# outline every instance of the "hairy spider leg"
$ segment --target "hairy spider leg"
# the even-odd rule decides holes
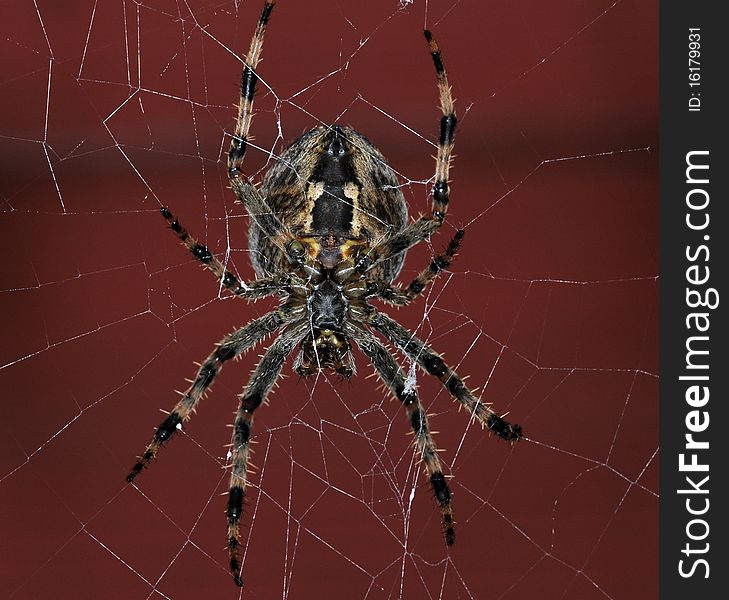
[[[308,323],[304,322],[285,331],[274,341],[256,367],[241,397],[233,428],[230,458],[232,468],[229,486],[227,514],[228,520],[228,544],[231,574],[237,586],[242,586],[241,573],[242,566],[239,558],[240,538],[239,522],[242,512],[248,473],[249,445],[254,412],[267,397],[279,375],[287,357],[308,332]]]
[[[253,115],[253,107],[258,77],[256,70],[261,57],[266,27],[275,3],[269,0],[264,6],[251,41],[249,50],[245,60],[241,77],[239,102],[238,102],[236,123],[229,153],[228,168],[240,171],[247,147],[248,138]]]
[[[346,330],[352,337],[360,348],[370,359],[380,378],[390,390],[393,395],[403,403],[415,437],[414,443],[420,453],[436,499],[441,510],[443,532],[447,546],[455,543],[455,529],[451,504],[451,493],[444,477],[436,446],[430,431],[426,412],[419,400],[415,388],[407,388],[405,376],[395,360],[380,341],[369,332],[348,323]]]
[[[265,337],[283,326],[291,317],[281,310],[270,312],[224,338],[218,343],[215,349],[201,365],[193,382],[166,418],[157,428],[152,440],[131,470],[126,479],[130,483],[155,457],[159,450],[192,416],[198,404],[222,368],[224,363],[249,349]]]
[[[400,232],[388,238],[371,250],[363,263],[364,269],[368,269],[376,263],[401,253],[428,237],[441,226],[447,213],[450,191],[448,179],[451,164],[457,118],[455,112],[455,107],[439,47],[427,29],[424,33],[436,71],[441,112],[440,131],[434,178],[434,184],[432,188],[432,209],[430,215],[421,217],[408,225]]]
[[[486,404],[474,396],[457,373],[448,366],[436,352],[401,325],[384,314],[374,310],[368,324],[403,351],[410,358],[415,361],[426,372],[438,378],[452,397],[459,401],[480,423],[502,439],[512,442],[519,440],[522,436],[522,429],[520,425],[507,422]]]
[[[404,288],[398,285],[391,285],[384,282],[378,282],[380,286],[376,295],[384,301],[397,306],[406,306],[419,297],[430,283],[437,277],[440,272],[448,268],[458,251],[464,234],[464,230],[458,230],[444,252],[434,258],[426,269],[420,272],[416,278],[412,280],[408,286]]]
[[[293,238],[288,229],[273,212],[259,192],[243,173],[242,166],[249,139],[249,132],[253,117],[253,107],[258,79],[256,69],[261,57],[266,27],[275,3],[267,0],[261,13],[245,60],[241,78],[240,91],[236,122],[228,156],[228,176],[232,189],[251,217],[259,224],[265,235],[288,254],[287,245]]]
[[[219,282],[232,293],[241,298],[253,300],[277,294],[288,289],[288,276],[278,275],[261,279],[248,283],[240,281],[234,274],[225,269],[224,265],[203,245],[198,243],[179,222],[176,216],[171,213],[167,207],[161,207],[160,212],[184,246],[188,248],[194,257],[210,270]]]
[[[447,211],[450,193],[448,179],[451,162],[455,131],[457,120],[455,112],[455,107],[439,47],[429,31],[425,29],[424,33],[436,70],[437,84],[442,115],[440,125],[440,133],[433,188],[432,192],[433,200],[432,211],[433,217],[442,223]]]

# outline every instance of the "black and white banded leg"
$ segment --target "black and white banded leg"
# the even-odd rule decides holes
[[[261,57],[266,27],[275,3],[267,0],[261,13],[245,60],[240,83],[240,93],[237,111],[237,118],[228,158],[228,166],[231,179],[242,172],[241,166],[246,152],[253,115],[253,107],[258,79],[256,70]]]
[[[231,573],[236,584],[242,587],[241,570],[242,566],[239,558],[240,540],[239,524],[242,513],[248,476],[249,446],[254,412],[266,399],[278,377],[287,357],[308,332],[308,322],[293,325],[276,339],[266,352],[254,370],[242,395],[234,423],[230,453],[231,473],[229,487],[227,512],[228,522],[228,544]]]
[[[206,246],[199,243],[180,223],[176,216],[172,214],[167,207],[162,207],[160,211],[172,230],[186,248],[190,251],[192,255],[211,271],[218,281],[222,285],[232,293],[239,297],[252,300],[278,294],[287,291],[291,278],[282,274],[256,280],[248,283],[240,280],[231,272],[226,270],[222,262],[210,252]]]
[[[125,479],[130,482],[155,458],[159,450],[193,415],[199,402],[210,387],[225,363],[251,348],[261,340],[284,325],[292,317],[281,310],[271,312],[253,321],[246,326],[227,336],[217,344],[215,349],[201,365],[193,382],[169,414],[157,428],[152,439]]]
[[[425,29],[424,33],[436,71],[441,112],[440,131],[432,194],[431,214],[420,218],[406,226],[402,231],[388,238],[368,253],[360,268],[366,270],[375,264],[398,254],[426,239],[441,226],[447,213],[450,193],[449,182],[449,173],[452,160],[455,132],[457,121],[455,107],[439,47],[429,31]]]
[[[522,436],[522,429],[520,425],[509,423],[500,416],[487,404],[476,398],[457,373],[450,368],[434,350],[416,337],[404,327],[383,313],[373,312],[368,324],[398,347],[409,357],[413,360],[426,372],[438,378],[452,397],[458,401],[485,427],[502,439],[512,442],[519,440]]]
[[[273,212],[256,188],[244,174],[242,166],[250,136],[250,129],[254,113],[253,108],[258,79],[256,70],[261,58],[266,28],[275,3],[267,0],[261,13],[245,60],[241,78],[240,91],[236,122],[228,156],[228,175],[230,184],[236,196],[259,226],[266,237],[289,254],[287,245],[294,239],[288,229]]]
[[[398,306],[406,306],[419,297],[427,287],[443,270],[448,269],[460,246],[464,234],[464,230],[458,230],[451,240],[446,250],[434,258],[428,267],[419,273],[417,277],[411,281],[407,287],[403,288],[397,285],[392,285],[381,282],[375,295],[386,302]]]
[[[431,434],[426,413],[419,400],[415,388],[406,386],[406,377],[395,360],[380,341],[366,330],[349,323],[345,328],[347,334],[353,338],[358,346],[371,361],[380,378],[390,390],[392,394],[402,402],[414,433],[416,447],[420,452],[432,489],[441,511],[443,532],[446,544],[453,545],[455,541],[455,528],[451,504],[451,493],[442,471],[442,467],[437,452],[437,448]]]

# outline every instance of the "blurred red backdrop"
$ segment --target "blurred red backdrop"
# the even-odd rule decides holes
[[[657,1],[377,2],[282,2],[275,8],[266,39],[248,168],[257,180],[284,145],[317,123],[350,123],[374,142],[402,176],[412,215],[427,210],[439,116],[433,70],[420,30],[431,27],[442,47],[460,117],[449,220],[432,242],[410,252],[402,280],[412,277],[458,226],[467,229],[462,253],[425,300],[397,313],[397,318],[431,342],[497,409],[523,425],[527,439],[510,448],[470,423],[435,381],[418,378],[453,488],[459,541],[448,551],[442,543],[437,509],[413,452],[403,409],[379,390],[361,354],[358,376],[349,382],[287,378],[255,419],[257,472],[244,517],[244,597],[622,599],[657,598]],[[3,390],[0,480],[0,588],[10,598],[163,598],[238,597],[226,567],[223,465],[236,398],[255,361],[255,352],[227,368],[191,423],[131,487],[123,479],[194,366],[225,333],[272,308],[268,301],[250,305],[224,295],[165,228],[157,208],[168,204],[187,227],[249,279],[252,275],[246,249],[247,218],[227,187],[225,164],[241,62],[262,3],[80,0],[65,2],[3,2],[0,146],[3,344],[0,377]]]

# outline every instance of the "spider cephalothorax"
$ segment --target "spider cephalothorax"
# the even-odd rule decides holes
[[[425,412],[413,385],[407,385],[405,374],[375,332],[387,340],[425,372],[438,378],[452,397],[463,405],[479,423],[504,440],[515,441],[521,437],[521,428],[504,420],[466,386],[462,378],[445,363],[437,352],[371,303],[376,300],[403,307],[416,299],[441,270],[448,268],[460,245],[464,232],[457,231],[444,251],[406,287],[393,284],[402,267],[408,249],[432,235],[445,221],[450,192],[448,180],[456,122],[454,106],[439,49],[428,31],[424,32],[436,71],[442,115],[430,214],[407,223],[407,207],[395,174],[379,151],[363,136],[347,126],[318,127],[304,134],[284,151],[256,188],[243,174],[242,165],[248,141],[263,35],[274,4],[266,1],[246,58],[236,123],[228,158],[228,173],[232,189],[250,214],[249,247],[257,280],[242,282],[203,245],[197,243],[165,206],[160,211],[177,237],[229,292],[249,301],[271,296],[280,298],[280,306],[222,339],[200,367],[194,380],[164,421],[158,427],[151,442],[126,478],[130,482],[154,459],[159,449],[188,421],[225,362],[239,356],[272,333],[279,332],[256,367],[239,401],[230,450],[231,473],[227,508],[230,566],[235,582],[241,586],[239,553],[240,537],[239,526],[248,478],[248,459],[254,412],[269,395],[289,355],[294,354],[293,369],[302,377],[329,370],[347,379],[354,374],[353,345],[367,356],[381,380],[403,404],[441,513],[445,540],[449,546],[455,542],[451,498]]]
[[[349,302],[343,287],[331,279],[328,272],[324,272],[321,281],[311,285],[311,289],[307,290],[307,317],[312,329],[301,343],[301,347],[294,366],[296,372],[302,376],[313,375],[323,369],[330,369],[345,378],[351,377],[354,373],[354,367],[349,340],[343,331],[348,309]]]

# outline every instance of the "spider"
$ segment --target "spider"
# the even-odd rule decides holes
[[[427,373],[438,378],[449,392],[472,416],[500,438],[512,442],[522,438],[521,427],[507,422],[470,391],[460,376],[428,345],[369,302],[376,299],[395,306],[405,306],[417,299],[432,280],[452,263],[464,234],[458,230],[445,250],[406,287],[393,283],[402,268],[407,250],[430,236],[444,223],[449,199],[448,179],[456,124],[454,104],[438,46],[428,30],[424,33],[435,68],[442,115],[430,214],[408,223],[407,206],[395,174],[381,154],[366,138],[348,126],[316,127],[292,143],[265,175],[259,189],[243,174],[242,165],[248,142],[264,34],[275,2],[269,1],[264,4],[243,68],[237,118],[227,161],[229,181],[233,191],[250,215],[249,246],[257,280],[242,282],[188,232],[166,206],[160,212],[180,241],[232,294],[249,301],[276,295],[280,306],[222,339],[202,364],[189,388],[162,423],[127,477],[129,483],[155,458],[160,448],[186,423],[226,362],[243,354],[269,335],[279,332],[254,370],[242,395],[234,424],[229,458],[232,466],[227,503],[227,535],[231,574],[236,584],[242,587],[239,527],[248,480],[249,445],[255,411],[267,397],[280,374],[286,358],[295,351],[293,370],[303,377],[327,370],[349,379],[355,372],[352,342],[368,357],[382,381],[404,406],[436,500],[440,508],[445,543],[450,546],[456,541],[451,498],[425,412],[412,385],[408,385],[402,368],[373,331],[381,335]]]

